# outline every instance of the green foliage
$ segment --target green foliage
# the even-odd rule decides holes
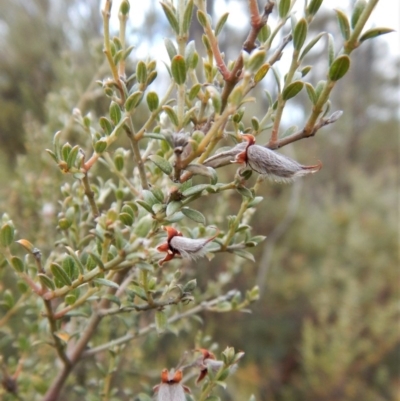
[[[316,134],[321,127],[334,123],[342,113],[329,114],[331,90],[349,73],[351,52],[365,40],[390,32],[386,27],[361,33],[373,7],[358,1],[351,16],[336,11],[343,37],[338,53],[332,36],[310,29],[323,1],[311,0],[296,23],[288,0],[279,0],[276,9],[266,7],[261,26],[249,25],[250,35],[234,60],[226,60],[220,52],[220,41],[228,13],[218,20],[211,17],[203,1],[160,2],[173,37],[164,40],[169,58],[167,83],[158,76],[157,59],[132,60],[135,53],[126,36],[129,12],[134,12],[134,5],[124,0],[119,8],[119,32],[113,38],[110,32],[111,1],[106,1],[103,10],[104,48],[87,50],[104,55],[109,70],[100,65],[83,92],[67,78],[64,91],[50,93],[47,99],[48,123],[42,127],[35,119],[27,120],[29,154],[18,160],[0,224],[1,307],[5,315],[0,318],[3,386],[1,396],[48,400],[72,399],[148,400],[164,366],[157,394],[170,394],[176,389],[174,401],[185,398],[179,370],[169,370],[174,365],[187,377],[198,375],[199,387],[189,380],[193,400],[221,400],[237,384],[230,380],[245,353],[228,346],[222,353],[207,334],[215,323],[220,344],[233,344],[250,355],[248,373],[262,354],[263,377],[256,384],[273,389],[278,357],[252,340],[254,325],[265,324],[251,317],[235,339],[237,324],[220,325],[224,319],[235,319],[263,295],[250,270],[260,259],[257,250],[274,242],[263,235],[272,232],[285,203],[274,192],[285,191],[264,179],[287,180],[316,171],[315,166],[304,166],[271,150]],[[389,368],[379,373],[375,368],[398,343],[397,337],[385,329],[395,318],[392,257],[377,254],[383,245],[394,250],[394,226],[379,199],[369,206],[364,190],[383,191],[385,179],[380,175],[366,183],[366,175],[349,166],[349,181],[354,192],[345,200],[330,204],[322,182],[310,180],[300,213],[288,235],[289,252],[280,247],[275,258],[282,268],[275,271],[269,282],[273,318],[290,321],[286,307],[297,308],[296,324],[283,325],[270,333],[277,350],[294,337],[303,362],[301,372],[274,395],[281,399],[328,399],[354,371],[361,377],[365,369],[373,369],[377,382],[364,391],[356,380],[342,388],[344,399],[377,393],[391,378]],[[301,98],[304,85],[310,100],[303,109],[309,112],[301,129],[285,128],[282,117],[289,103]],[[318,85],[303,60],[323,35],[328,37],[324,71],[318,70]],[[288,42],[293,41],[292,59],[282,79],[276,67]],[[204,30],[202,47],[188,39],[194,13]],[[252,110],[264,100],[259,90],[268,76],[274,84],[266,94],[269,104],[258,117]],[[366,245],[368,259],[382,273],[379,280],[357,260]],[[378,241],[372,233],[383,220],[390,232]],[[282,28],[292,18],[292,33],[281,39]],[[374,346],[383,335],[386,339],[374,353]],[[370,206],[379,211],[376,216],[364,211]],[[267,18],[274,11],[280,19],[270,22]],[[238,380],[246,379],[247,372],[239,369]],[[355,322],[360,314],[368,314],[368,320]],[[267,146],[261,146],[266,132],[270,133]],[[255,2],[250,2],[251,13],[255,13]],[[198,330],[203,323],[205,333]]]

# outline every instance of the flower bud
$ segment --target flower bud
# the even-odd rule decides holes
[[[164,243],[158,246],[157,250],[161,252],[166,252],[167,254],[164,259],[159,262],[160,267],[164,262],[169,261],[175,257],[175,255],[179,255],[185,258],[193,260],[204,256],[207,252],[205,246],[214,239],[215,239],[219,232],[216,233],[213,237],[209,238],[194,239],[185,237],[178,231],[174,228],[167,225],[164,229],[167,233],[167,242]]]
[[[181,381],[183,376],[181,370],[173,371],[175,370],[168,371],[167,369],[163,369],[161,376],[161,383],[152,389],[157,393],[157,401],[186,401],[185,392],[190,393],[190,389],[187,387],[181,384]]]
[[[255,138],[251,135],[246,134],[242,137],[247,141],[247,146],[245,150],[237,155],[234,162],[239,163],[244,163],[253,170],[261,175],[280,182],[290,181],[294,178],[313,173],[319,171],[322,166],[321,162],[315,165],[305,166],[290,158],[264,147],[255,144]]]

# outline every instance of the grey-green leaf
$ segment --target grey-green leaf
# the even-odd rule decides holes
[[[308,26],[307,22],[305,18],[301,18],[297,23],[294,30],[293,35],[293,44],[294,48],[298,51],[301,49],[306,39],[308,30]]]
[[[106,286],[112,288],[118,289],[119,287],[120,286],[116,283],[112,281],[102,278],[97,278],[93,280],[96,284],[98,284],[102,286]]]
[[[169,23],[171,27],[177,35],[178,33],[179,35],[179,25],[178,20],[176,14],[172,8],[172,7],[167,4],[163,2],[160,3],[166,16]]]
[[[50,269],[54,277],[61,283],[66,286],[70,286],[72,283],[70,278],[67,274],[62,268],[61,266],[56,263],[53,262],[50,267]]]
[[[228,18],[229,14],[228,12],[227,12],[223,14],[218,21],[215,28],[215,36],[218,36],[222,30]]]
[[[280,0],[279,3],[278,12],[279,10],[279,17],[282,19],[286,18],[290,8],[290,5],[291,1],[289,0]]]
[[[295,81],[290,84],[283,90],[282,97],[285,101],[294,97],[301,91],[304,85],[305,84],[301,81]]]
[[[348,40],[350,36],[350,24],[348,19],[345,13],[342,11],[338,9],[333,10],[336,12],[339,25],[342,36],[345,40]]]
[[[393,32],[394,32],[394,30],[390,28],[382,27],[378,27],[366,31],[360,38],[360,42],[380,36],[386,34]]]
[[[350,67],[350,58],[346,55],[341,55],[333,62],[329,70],[329,77],[332,81],[336,81],[340,79],[346,74]]]
[[[169,175],[172,173],[173,168],[172,166],[167,160],[160,156],[156,155],[152,155],[150,156],[149,157],[149,161],[150,160],[162,171],[166,174]]]
[[[196,210],[186,207],[185,207],[181,209],[181,211],[185,216],[198,223],[200,223],[204,225],[206,224],[206,220],[203,214]]]

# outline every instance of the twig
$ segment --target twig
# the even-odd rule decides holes
[[[117,339],[104,344],[86,351],[82,354],[82,358],[89,357],[98,353],[109,349],[110,347],[127,343],[134,339],[142,336],[150,332],[156,328],[154,323],[145,327],[134,333],[129,333]],[[207,302],[203,302],[200,304],[184,312],[176,314],[168,319],[168,324],[170,324],[189,316],[193,315],[205,310],[208,310],[220,302],[229,301],[237,292],[236,290],[232,290],[223,296],[221,296]]]
[[[53,382],[43,399],[43,401],[57,401],[64,385],[71,371],[80,360],[84,351],[95,332],[103,317],[95,311],[93,311],[92,315],[86,327],[69,356],[70,363],[65,365]],[[117,284],[121,283],[128,271],[117,272],[114,282]],[[103,309],[108,308],[110,301],[104,297],[99,304],[99,309]],[[109,288],[106,294],[112,295],[116,292],[116,288]]]
[[[84,187],[84,191],[87,198],[89,202],[92,212],[93,217],[95,218],[99,216],[100,214],[98,207],[95,201],[94,193],[91,188],[88,176],[88,172],[87,171],[82,179],[82,182]]]

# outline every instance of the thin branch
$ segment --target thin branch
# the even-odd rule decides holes
[[[246,40],[243,45],[243,50],[249,53],[256,47],[255,43],[260,30],[264,27],[267,22],[269,15],[272,13],[275,3],[269,0],[264,7],[264,11],[262,16],[260,16],[258,8],[257,0],[249,0],[249,6],[251,21],[251,29]]]
[[[99,216],[100,214],[98,207],[95,201],[94,193],[91,188],[88,176],[88,172],[87,171],[82,179],[82,182],[84,187],[84,191],[87,198],[89,202],[92,212],[93,217],[95,218]]]
[[[92,315],[86,327],[69,356],[70,363],[64,366],[55,379],[45,395],[42,401],[57,401],[64,385],[69,375],[74,367],[81,359],[83,353],[86,348],[88,343],[94,334],[103,317],[95,311],[93,311]],[[123,280],[128,270],[117,272],[114,282],[119,285]],[[99,309],[107,309],[111,302],[106,298],[103,298],[99,303]],[[106,294],[112,295],[116,292],[116,288],[109,288]]]
[[[142,336],[156,329],[154,323],[145,327],[134,333],[129,333],[119,338],[99,346],[86,351],[82,354],[82,358],[89,357],[98,353],[109,349],[110,347],[127,343],[134,339]],[[236,290],[232,290],[223,296],[221,296],[207,302],[203,302],[193,308],[181,313],[178,313],[168,319],[168,324],[170,324],[203,311],[212,309],[212,307],[220,302],[229,301],[237,292]]]

